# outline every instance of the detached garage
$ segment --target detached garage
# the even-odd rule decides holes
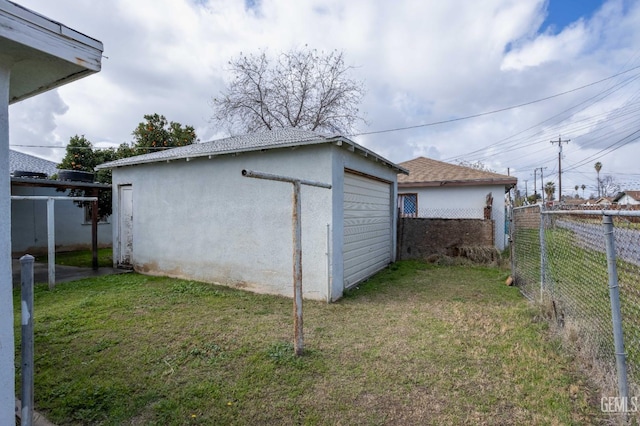
[[[113,170],[113,221],[114,262],[142,273],[191,279],[232,286],[258,292],[292,296],[292,183],[248,178],[241,173],[247,170],[330,185],[331,189],[301,185],[301,209],[303,296],[308,299],[335,300],[341,297],[344,290],[359,283],[395,260],[395,245],[397,174],[407,171],[343,136],[325,136],[315,132],[292,128],[212,141],[114,161],[97,167]]]

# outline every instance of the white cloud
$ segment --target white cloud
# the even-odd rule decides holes
[[[344,49],[347,62],[354,66],[353,76],[364,81],[368,89],[362,108],[370,125],[360,127],[363,132],[419,125],[499,109],[558,93],[592,82],[640,64],[636,46],[640,45],[640,2],[611,0],[591,18],[576,22],[556,34],[539,32],[545,17],[546,0],[502,0],[470,1],[368,0],[261,0],[256,8],[247,9],[243,0],[150,0],[94,2],[71,0],[18,0],[21,4],[102,41],[105,47],[102,72],[11,108],[11,141],[39,140],[42,145],[61,144],[77,133],[98,144],[131,141],[131,133],[145,114],[159,113],[171,120],[195,126],[201,141],[222,135],[207,122],[211,112],[209,100],[223,88],[229,58],[266,47],[271,53],[306,45],[323,50]],[[603,84],[528,107],[479,118],[405,131],[354,137],[354,139],[394,161],[403,161],[419,155],[440,159],[481,159],[497,171],[516,170],[520,179],[529,179],[534,167],[546,166],[552,172],[557,154],[548,141],[560,133],[574,140],[566,153],[567,163],[577,163],[606,146],[608,139],[627,130],[630,123],[619,121],[590,122],[586,128],[577,128],[576,119],[552,117],[609,87]],[[632,108],[639,83],[633,83],[581,112],[581,117],[604,113],[616,106]],[[601,159],[604,164],[615,163],[619,170],[635,170],[635,164],[615,153]],[[602,127],[598,144],[587,144],[589,130]],[[51,105],[48,113],[42,109],[57,96],[61,103]],[[591,165],[578,169],[590,174]]]

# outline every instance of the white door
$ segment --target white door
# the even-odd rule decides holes
[[[345,171],[344,180],[344,234],[343,249],[344,271],[344,287],[348,288],[367,278],[385,267],[391,262],[392,256],[393,239],[392,230],[391,183],[366,176]]]
[[[119,254],[118,265],[123,266],[131,266],[132,262],[133,246],[133,191],[131,185],[123,185],[119,187],[119,223],[118,234]]]

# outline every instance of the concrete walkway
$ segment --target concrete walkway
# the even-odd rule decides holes
[[[34,426],[57,426],[52,423],[39,413],[34,410],[31,424]],[[22,423],[21,401],[16,398],[15,403],[16,426]]]
[[[102,267],[95,271],[91,268],[85,268],[69,266],[56,265],[55,270],[56,284],[66,282],[92,277],[131,272],[128,270]],[[48,264],[36,262],[34,265],[34,283],[48,283]],[[18,259],[13,259],[12,263],[13,283],[14,287],[19,287],[21,279],[21,266]]]

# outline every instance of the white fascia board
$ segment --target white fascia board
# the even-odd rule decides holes
[[[100,41],[91,38],[36,13],[5,0],[0,0],[0,36],[25,46],[33,48],[47,54],[82,66],[96,72],[100,70],[103,45]]]
[[[23,84],[16,93],[12,83],[11,103],[18,101],[100,71],[103,48],[103,44],[99,41],[71,29],[63,25],[7,0],[0,0],[0,52],[6,60],[13,61],[22,76],[34,76],[30,84]]]

